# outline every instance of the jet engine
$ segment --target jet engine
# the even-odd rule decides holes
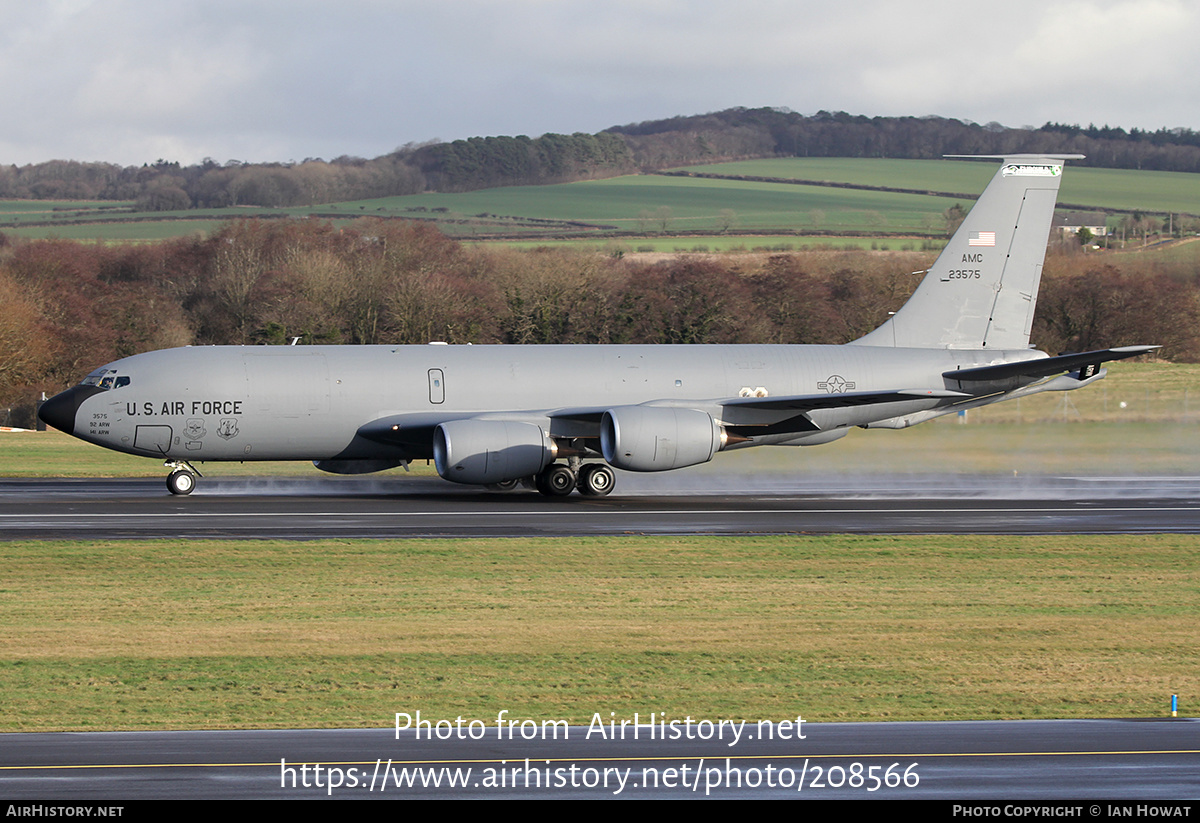
[[[603,456],[608,463],[620,469],[645,472],[664,471],[708,462],[724,445],[725,438],[722,429],[708,413],[694,409],[648,406],[624,406],[606,410],[601,419],[600,437]]]
[[[438,473],[444,479],[465,484],[486,484],[497,483],[536,475],[555,458],[554,444],[541,427],[528,423],[488,420],[466,419],[443,423],[435,427],[433,441],[434,462]]]

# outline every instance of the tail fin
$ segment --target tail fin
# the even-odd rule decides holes
[[[854,343],[862,345],[959,349],[1027,349],[1052,217],[1065,159],[1081,159],[1081,155],[1021,155],[993,156],[1004,162],[908,302],[882,326]]]

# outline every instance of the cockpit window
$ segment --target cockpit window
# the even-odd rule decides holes
[[[108,389],[119,388],[130,385],[132,379],[126,375],[118,375],[115,369],[100,368],[87,375],[80,384],[86,386],[95,386],[101,389]]]

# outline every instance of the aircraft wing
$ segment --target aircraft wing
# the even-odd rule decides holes
[[[717,410],[723,408],[737,418],[734,428],[750,427],[761,433],[804,432],[819,429],[805,413],[821,409],[841,408],[924,399],[965,398],[971,395],[955,391],[927,389],[904,389],[891,391],[829,393],[772,397],[741,397],[692,402],[652,401],[641,405],[648,407],[669,407]],[[568,407],[546,410],[513,411],[509,413],[441,412],[407,413],[378,418],[358,428],[358,436],[378,443],[403,446],[421,454],[431,446],[437,426],[453,421],[480,418],[518,420],[547,423],[556,430],[556,436],[596,437],[604,413],[613,407],[598,406],[594,407]]]
[[[1154,345],[1139,345],[1099,350],[1017,362],[943,372],[943,376],[948,379],[965,382],[1000,380],[1016,377],[1045,377],[1077,369],[1099,366],[1103,362],[1118,360],[1149,353],[1161,347]]]
[[[675,400],[652,401],[639,405],[651,407],[669,407],[698,409],[715,411],[718,407],[727,410],[774,412],[806,412],[818,410],[927,399],[956,399],[970,397],[966,393],[942,389],[903,389],[899,390],[827,393],[804,395],[723,398],[692,402]],[[546,417],[559,421],[570,421],[582,424],[598,424],[604,414],[612,406],[553,409],[544,413]]]
[[[428,449],[433,440],[434,431],[439,424],[459,419],[467,419],[477,416],[477,413],[468,412],[456,413],[427,412],[392,415],[374,420],[359,427],[357,434],[361,437],[379,443],[409,447],[419,451]]]
[[[770,411],[808,411],[927,399],[969,397],[965,393],[947,390],[921,389],[902,389],[876,392],[847,392],[771,397],[740,397],[717,402],[724,407],[740,407],[757,410]]]
[[[970,396],[957,391],[926,389],[900,389],[902,390],[846,392],[770,397],[741,397],[718,401],[724,410],[727,433],[742,437],[755,437],[780,434],[817,432],[822,430],[808,414],[813,411],[927,399],[964,398]]]

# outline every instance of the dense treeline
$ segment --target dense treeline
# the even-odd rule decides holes
[[[738,158],[788,156],[936,158],[946,154],[1000,154],[1022,152],[1079,153],[1087,155],[1086,166],[1200,172],[1200,133],[1181,128],[1147,131],[1047,124],[1039,129],[1016,129],[934,117],[869,117],[826,112],[807,117],[782,108],[734,109],[716,113],[619,126],[597,134],[490,137],[405,147],[375,159],[342,157],[329,161],[310,159],[297,163],[244,164],[233,160],[221,166],[210,159],[191,167],[164,161],[138,167],[58,160],[20,167],[0,165],[0,198],[135,200],[142,211],[249,205],[276,207],[305,206],[429,191],[460,191],[508,185],[549,184]]]
[[[185,167],[161,160],[152,165],[124,168],[114,164],[55,161],[21,167],[0,165],[0,198],[36,199],[135,200],[139,210],[159,211],[251,205],[274,207],[303,206],[418,193],[426,190],[459,191],[507,185],[549,184],[635,172],[638,167],[624,140],[613,133],[592,134],[476,138],[407,148],[372,160],[344,156],[328,162],[316,158],[293,164],[245,164],[233,160],[221,166],[211,160]]]
[[[181,239],[153,245],[106,245],[57,240],[0,241],[0,289],[6,304],[0,315],[0,408],[17,407],[11,421],[28,424],[33,398],[66,387],[103,362],[151,349],[188,344],[282,344],[297,336],[305,343],[674,343],[845,343],[871,330],[902,304],[920,279],[908,273],[928,267],[931,254],[816,251],[788,254],[674,258],[654,263],[568,250],[521,251],[464,246],[425,224],[397,221],[363,221],[348,230],[308,221],[233,222],[206,239]],[[1034,342],[1054,352],[1147,342],[1164,344],[1163,356],[1177,360],[1200,361],[1200,293],[1194,272],[1106,262],[1131,257],[1050,256],[1038,306]]]
[[[210,160],[188,167],[164,161],[141,167],[122,167],[114,164],[55,161],[21,167],[0,165],[0,199],[135,200],[139,210],[160,211],[247,205],[278,207],[294,206],[417,193],[426,189],[421,172],[402,157],[391,155],[372,160],[344,157],[328,162],[318,159],[296,164],[244,164],[233,160],[222,166]]]
[[[1057,132],[1071,136],[1079,135],[1092,139],[1137,142],[1147,142],[1155,146],[1180,145],[1200,147],[1200,133],[1184,127],[1167,128],[1163,127],[1153,132],[1134,128],[1126,132],[1123,128],[1106,126],[1098,127],[1092,124],[1086,127],[1049,122],[1040,129],[1046,132]]]
[[[548,134],[535,139],[523,136],[475,138],[420,147],[408,155],[409,162],[419,168],[430,188],[441,191],[459,191],[510,185],[549,184],[634,172],[637,168],[627,144],[612,132],[593,135],[578,133],[573,135]]]
[[[609,129],[626,136],[640,164],[646,168],[660,168],[739,156],[809,156],[935,159],[947,154],[1077,153],[1088,156],[1081,164],[1101,167],[1200,172],[1200,134],[1186,129],[1161,129],[1154,133],[1116,128],[1072,127],[1049,123],[1040,128],[1008,128],[996,123],[982,125],[939,117],[868,117],[822,111],[808,117],[781,108],[737,108],[711,114],[648,122]]]

